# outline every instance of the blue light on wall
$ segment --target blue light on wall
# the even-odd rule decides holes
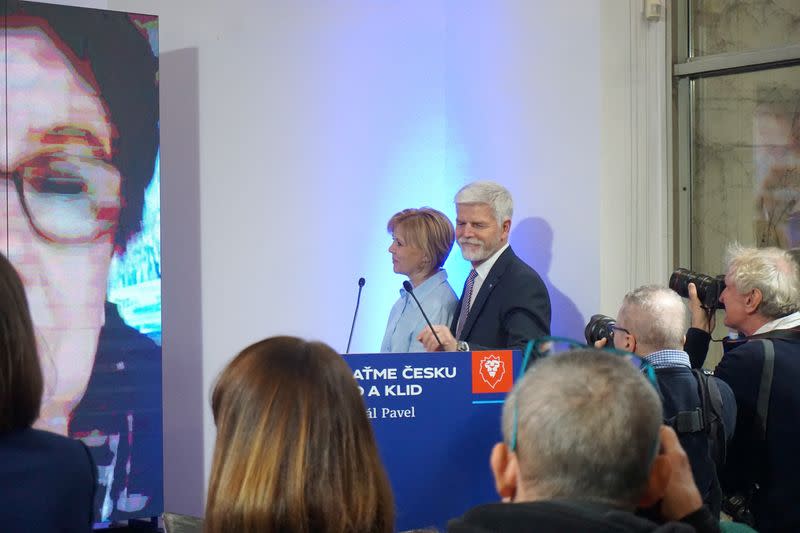
[[[427,206],[443,211],[454,223],[455,219],[454,195],[460,187],[472,180],[466,169],[468,161],[457,132],[451,130],[445,116],[432,116],[418,121],[415,127],[410,128],[406,138],[399,139],[392,155],[390,155],[382,184],[383,190],[377,197],[382,199],[376,211],[376,223],[382,231],[382,238],[378,237],[374,248],[368,256],[365,272],[368,282],[364,299],[365,307],[362,311],[357,329],[359,342],[355,343],[356,350],[366,352],[378,350],[384,333],[389,311],[399,295],[399,289],[407,278],[392,272],[391,257],[387,250],[391,242],[391,236],[384,230],[391,215],[403,209]],[[459,246],[455,244],[445,265],[449,282],[458,296],[471,266],[462,258]]]

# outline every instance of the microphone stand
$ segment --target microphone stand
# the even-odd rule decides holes
[[[360,298],[363,288],[365,284],[365,278],[361,277],[358,281],[358,292],[356,305],[350,331],[346,350],[346,354],[349,354],[350,348],[351,343],[358,311],[360,302]]]

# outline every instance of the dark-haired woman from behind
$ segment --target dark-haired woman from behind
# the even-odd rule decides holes
[[[31,428],[38,417],[43,393],[43,380],[29,308],[21,279],[7,258],[0,253],[0,530],[5,531],[68,532],[88,532],[92,530],[93,518],[93,503],[96,484],[96,469],[86,446],[81,441]]]
[[[336,352],[325,344],[292,337],[273,337],[251,345],[238,354],[219,376],[212,395],[212,407],[217,433],[207,501],[205,528],[206,533],[247,532],[391,533],[394,529],[394,508],[390,486],[379,456],[364,404],[350,368]]]

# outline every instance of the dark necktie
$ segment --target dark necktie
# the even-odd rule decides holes
[[[470,305],[475,279],[477,277],[477,273],[475,269],[472,269],[466,281],[465,287],[462,296],[462,304],[456,330],[455,337],[460,340],[462,331],[470,310]]]

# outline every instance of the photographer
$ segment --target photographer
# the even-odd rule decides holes
[[[705,419],[698,381],[692,371],[689,356],[683,349],[687,327],[686,308],[678,294],[667,287],[650,285],[637,288],[625,296],[615,323],[611,325],[615,347],[643,357],[653,365],[663,406],[663,421],[674,428],[689,458],[695,480],[705,502],[715,517],[719,515],[722,494],[714,461],[710,452],[709,439],[706,426],[710,421]],[[736,418],[736,405],[732,391],[725,383],[711,376],[719,392],[721,407],[722,438],[728,440],[732,436]]]
[[[736,431],[728,450],[727,467],[720,477],[726,494],[740,493],[755,518],[755,528],[763,532],[800,530],[800,507],[796,503],[800,490],[800,456],[794,451],[800,440],[800,391],[797,386],[800,381],[800,313],[797,308],[800,295],[800,275],[797,264],[788,252],[775,248],[749,248],[733,245],[727,250],[725,288],[720,298],[725,307],[725,325],[743,334],[745,338],[724,341],[724,355],[714,374],[729,384],[735,395],[738,407]]]

